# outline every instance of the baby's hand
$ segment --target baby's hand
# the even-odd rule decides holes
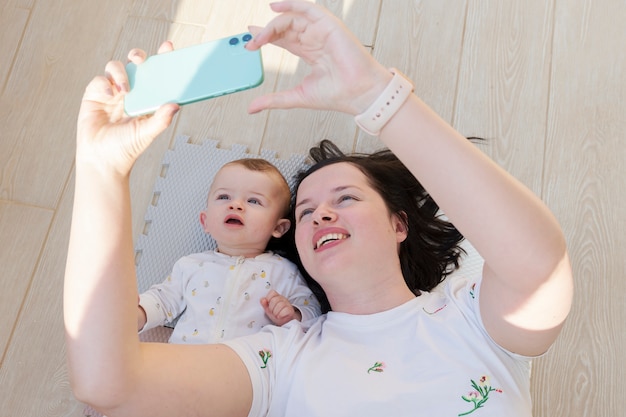
[[[292,305],[287,298],[281,295],[274,290],[271,290],[266,296],[260,300],[266,314],[275,325],[280,326],[294,319],[301,320],[302,316],[299,310]]]

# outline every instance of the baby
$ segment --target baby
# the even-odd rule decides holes
[[[213,343],[256,332],[268,324],[282,325],[294,319],[304,321],[320,315],[320,305],[295,265],[286,259],[265,249],[272,237],[280,239],[290,228],[288,215],[291,198],[289,186],[277,168],[264,159],[241,159],[225,164],[217,173],[209,191],[207,208],[200,213],[200,222],[205,232],[210,234],[218,244],[216,250],[185,256],[176,262],[171,273],[164,281],[140,295],[138,321],[138,330],[142,331],[171,322],[180,316],[169,341],[173,343]]]

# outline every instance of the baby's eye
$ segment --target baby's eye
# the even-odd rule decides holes
[[[219,200],[228,200],[230,199],[229,195],[225,194],[219,194],[216,199]]]
[[[250,198],[246,201],[248,201],[248,203],[258,205],[262,205],[261,201],[259,199],[255,198]]]

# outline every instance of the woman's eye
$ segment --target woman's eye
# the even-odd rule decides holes
[[[350,195],[343,195],[339,197],[338,202],[340,203],[346,201],[352,200],[356,200],[356,198]]]
[[[298,216],[298,219],[301,220],[306,216],[311,214],[315,210],[311,209],[303,209]]]

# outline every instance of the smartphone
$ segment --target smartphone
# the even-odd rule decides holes
[[[244,46],[253,36],[249,33],[239,34],[149,57],[140,66],[130,63],[126,66],[130,87],[124,101],[125,112],[131,116],[143,115],[153,113],[162,105],[168,103],[187,104],[220,96],[255,87],[263,83],[264,75],[260,50],[248,51]]]

